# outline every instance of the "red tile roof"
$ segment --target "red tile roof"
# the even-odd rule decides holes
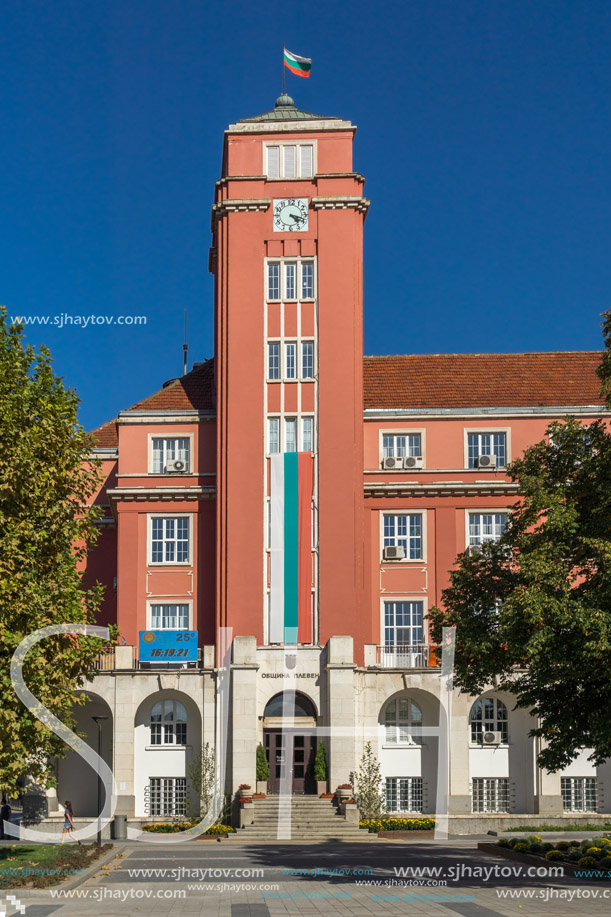
[[[599,352],[551,352],[545,353],[495,354],[456,354],[369,356],[364,357],[364,409],[385,408],[390,409],[470,407],[573,406],[604,404],[600,394],[601,383],[595,371],[602,357]]]
[[[553,352],[547,353],[497,354],[454,354],[371,356],[364,357],[364,409],[407,409],[414,408],[568,406],[601,405],[600,382],[596,373],[601,357],[600,352]],[[213,388],[214,360],[208,360],[127,410],[144,411],[198,410],[211,411],[215,409]],[[106,423],[92,432],[99,448],[117,446],[116,419]]]

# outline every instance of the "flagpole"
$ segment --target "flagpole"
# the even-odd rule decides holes
[[[284,95],[286,91],[285,88],[285,79],[286,69],[284,61],[284,58],[285,46],[283,42],[283,49],[282,72],[282,92]]]

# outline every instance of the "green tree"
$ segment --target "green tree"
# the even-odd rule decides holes
[[[381,766],[373,751],[371,742],[367,742],[359,767],[353,774],[351,780],[355,800],[357,804],[361,819],[375,819],[385,810],[385,798],[382,788]]]
[[[477,555],[459,555],[448,588],[442,593],[443,609],[430,609],[434,640],[440,643],[442,626],[456,625],[455,682],[464,690],[475,696],[495,682],[515,697],[517,707],[529,709],[538,722],[531,735],[543,738],[538,763],[553,772],[569,764],[581,748],[593,748],[591,760],[598,764],[611,756],[611,733],[608,713],[611,702],[611,439],[606,421],[583,424],[572,418],[550,424],[545,439],[527,449],[507,470],[512,480],[519,483],[520,501],[513,507],[506,533],[497,544],[485,544]],[[605,398],[611,404],[611,312],[604,316],[603,331],[606,348],[599,371]]]
[[[13,794],[17,778],[27,770],[37,783],[48,781],[47,758],[66,755],[67,747],[26,709],[13,691],[10,679],[10,659],[23,637],[44,626],[65,623],[94,623],[102,588],[82,589],[81,574],[87,550],[96,539],[95,519],[97,511],[89,507],[100,480],[97,463],[86,460],[94,443],[77,423],[78,397],[53,373],[49,352],[42,347],[38,352],[24,344],[21,327],[7,324],[6,311],[1,309],[0,322],[0,790]],[[43,641],[30,650],[23,667],[26,684],[36,697],[69,727],[74,728],[73,705],[86,702],[76,691],[90,674],[103,642],[86,637],[56,636]]]
[[[213,799],[215,783],[215,750],[207,741],[201,748],[198,755],[189,766],[188,773],[194,793],[195,799],[188,802],[187,809],[187,816],[201,819],[207,814]]]
[[[259,743],[256,750],[256,780],[261,782],[268,781],[270,776],[270,772],[266,754],[263,745]]]
[[[324,743],[319,740],[317,747],[314,764],[314,780],[321,782],[327,780],[328,773],[325,749]]]

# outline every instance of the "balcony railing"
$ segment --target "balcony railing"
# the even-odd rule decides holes
[[[135,657],[134,650],[131,646],[121,646],[105,650],[100,654],[93,668],[99,671],[130,670],[153,671],[157,672],[170,670],[199,669],[204,665],[203,647],[198,648],[198,661],[181,662],[177,661],[157,662],[142,662]]]
[[[440,646],[429,644],[417,644],[413,645],[377,646],[377,664],[386,668],[414,669],[440,666]]]

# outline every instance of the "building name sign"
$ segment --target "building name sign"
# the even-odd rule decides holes
[[[286,673],[262,673],[262,678],[309,678],[314,679],[318,677],[319,673],[315,672],[309,673],[304,673],[300,672],[296,673],[292,672],[288,672]]]

